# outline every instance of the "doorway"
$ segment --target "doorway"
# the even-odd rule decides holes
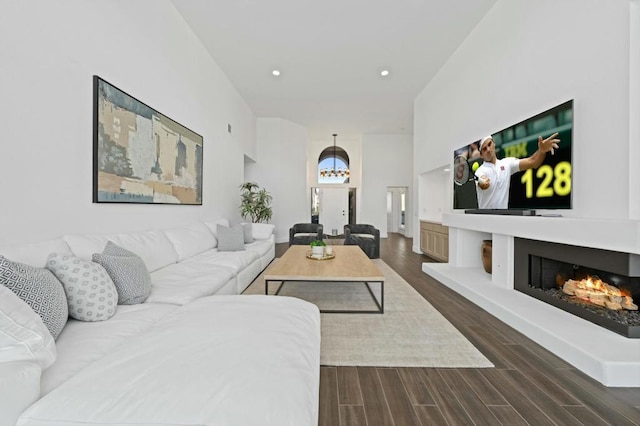
[[[311,190],[311,223],[318,223],[323,225],[325,234],[330,234],[339,235],[343,234],[344,225],[355,223],[356,211],[356,188],[349,188],[343,187],[337,188],[313,187]]]
[[[407,231],[406,221],[407,201],[408,187],[387,187],[387,232],[399,233],[406,236],[406,229]]]

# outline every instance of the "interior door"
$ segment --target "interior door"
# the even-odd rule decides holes
[[[320,215],[319,222],[323,225],[325,234],[332,234],[333,230],[337,230],[337,234],[343,234],[344,225],[348,224],[348,210],[349,188],[322,188],[320,207]]]

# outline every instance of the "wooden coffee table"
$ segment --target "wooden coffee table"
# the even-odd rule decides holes
[[[269,284],[276,281],[281,283],[274,295],[279,293],[285,282],[309,282],[321,284],[329,282],[364,283],[379,310],[320,310],[324,313],[384,313],[384,276],[377,267],[358,246],[332,246],[336,257],[328,260],[307,259],[306,254],[310,251],[310,247],[306,245],[293,245],[286,251],[282,257],[265,271],[265,294],[268,294]],[[371,288],[370,283],[378,283],[380,287],[380,301],[376,297]]]

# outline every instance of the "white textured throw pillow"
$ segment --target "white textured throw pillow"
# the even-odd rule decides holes
[[[241,251],[245,250],[244,241],[244,233],[242,225],[235,225],[231,227],[227,227],[223,225],[217,224],[218,251]]]
[[[25,264],[11,261],[0,255],[0,285],[9,289],[29,306],[35,313],[39,315],[54,339],[56,339],[68,321],[68,309],[66,297],[63,286],[50,271]]]
[[[150,275],[141,257],[109,241],[101,254],[95,253],[92,257],[93,261],[103,266],[106,270],[113,281],[118,293],[118,304],[125,305],[130,305],[142,303],[149,296],[151,289],[151,280]]]
[[[100,321],[109,319],[115,314],[118,296],[115,286],[105,269],[101,265],[70,255],[52,253],[47,260],[47,268],[53,272],[63,285],[67,296],[70,316],[81,321]]]
[[[252,223],[252,235],[254,239],[269,239],[273,234],[276,225],[271,224],[261,223]]]

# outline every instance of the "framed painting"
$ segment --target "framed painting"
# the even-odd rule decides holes
[[[93,203],[128,203],[202,205],[203,140],[201,136],[162,114],[100,78],[94,75],[94,124]]]

